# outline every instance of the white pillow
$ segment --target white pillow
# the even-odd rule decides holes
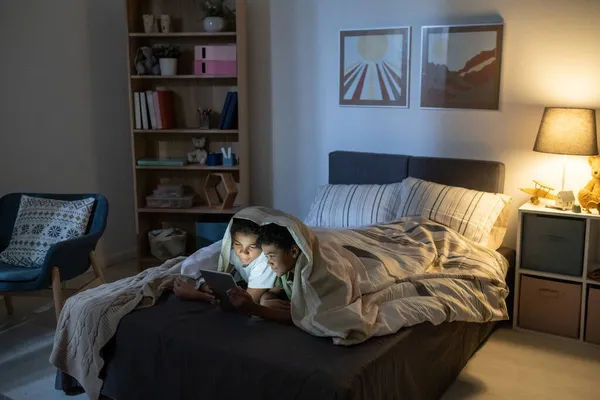
[[[390,221],[394,219],[400,203],[401,183],[379,185],[325,185],[320,187],[304,223],[309,226],[348,228],[357,227]]]
[[[76,238],[85,234],[95,199],[91,198],[70,201],[33,197],[22,195],[14,227],[8,246],[0,255],[0,262],[15,266],[36,268],[42,266],[47,253],[51,246],[58,242]]]
[[[402,182],[402,200],[396,217],[421,216],[451,228],[469,239],[481,245],[496,249],[501,245],[506,232],[508,207],[511,197],[503,194],[497,194],[444,185],[409,177]]]

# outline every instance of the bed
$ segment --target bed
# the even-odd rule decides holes
[[[482,324],[459,322],[446,323],[436,326],[426,323],[403,329],[396,334],[371,339],[364,343],[350,348],[332,345],[329,339],[313,337],[297,328],[229,313],[202,303],[182,301],[170,294],[162,297],[154,307],[133,312],[122,319],[116,334],[104,350],[105,361],[103,395],[116,400],[153,399],[228,399],[243,396],[246,400],[317,399],[436,399],[442,395],[477,349],[496,327],[497,323]],[[329,182],[336,184],[394,183],[408,176],[445,184],[492,192],[503,192],[505,165],[495,162],[336,151],[329,155]],[[500,252],[514,265],[514,251],[502,247]]]

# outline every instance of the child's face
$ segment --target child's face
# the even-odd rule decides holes
[[[242,263],[243,265],[247,265],[259,257],[262,251],[257,245],[258,236],[256,235],[237,232],[233,237],[233,247],[234,251]]]
[[[283,250],[271,244],[265,245],[262,246],[262,250],[268,259],[268,264],[278,277],[282,276],[294,268],[299,252],[298,246],[294,245],[290,250]]]

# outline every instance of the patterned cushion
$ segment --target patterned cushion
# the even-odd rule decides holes
[[[397,217],[414,216],[422,216],[446,226],[456,231],[471,240],[484,246],[499,247],[506,232],[506,218],[500,218],[503,213],[511,199],[510,196],[471,190],[463,188],[443,185],[409,177],[402,182],[402,200]],[[494,240],[489,240],[491,235]]]
[[[18,212],[10,241],[7,248],[0,255],[0,261],[14,266],[31,267],[41,267],[47,252],[52,245],[58,242],[77,237],[85,234],[95,198],[90,198],[74,201],[68,201],[39,198],[22,195]]]
[[[312,204],[308,215],[304,222],[307,226],[332,227],[355,227],[390,221],[394,219],[397,210],[400,204],[400,197],[401,183],[381,185],[325,185],[320,188],[315,199]]]

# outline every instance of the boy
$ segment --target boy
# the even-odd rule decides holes
[[[276,277],[274,272],[269,268],[266,257],[260,248],[258,242],[260,230],[260,226],[249,220],[234,218],[230,230],[232,240],[231,263],[243,281],[247,282],[247,293],[254,302],[259,302],[262,295],[272,288]],[[217,267],[221,246],[220,241],[206,248],[202,249],[183,262],[182,269],[182,275],[199,275],[199,267],[207,269]],[[215,298],[209,286],[201,278],[197,289],[194,284],[185,282],[180,276],[174,283],[174,292],[179,297],[190,300],[200,300],[215,303]]]
[[[268,260],[268,264],[277,276],[275,283],[275,287],[263,294],[259,305],[242,290],[237,288],[229,291],[228,295],[232,304],[237,308],[252,315],[285,323],[292,323],[290,304],[296,262],[300,254],[300,250],[288,229],[285,227],[274,224],[270,224],[262,226],[259,240],[263,253]]]

